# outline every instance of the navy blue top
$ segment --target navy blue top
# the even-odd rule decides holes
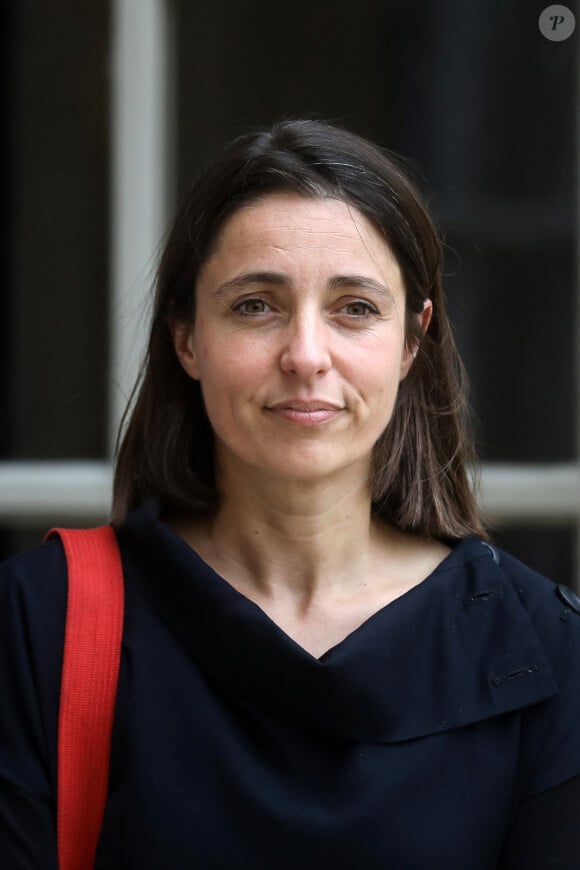
[[[126,611],[107,807],[95,865],[97,869],[214,868],[372,870],[491,870],[500,866],[502,850],[523,807],[580,774],[580,617],[551,583],[505,553],[498,554],[474,537],[461,542],[426,580],[370,617],[364,624],[317,660],[288,637],[260,608],[230,586],[160,520],[155,504],[137,510],[119,531],[126,586]],[[66,566],[60,541],[52,541],[8,561],[0,569],[0,867],[48,870],[56,868],[55,813],[57,716],[66,601]]]

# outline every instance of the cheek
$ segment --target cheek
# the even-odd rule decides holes
[[[202,352],[200,358],[200,375],[201,387],[208,416],[214,427],[219,426],[219,421],[225,422],[243,412],[243,407],[256,396],[256,392],[265,381],[269,369],[258,349],[250,353],[240,347],[240,343],[226,339],[219,348],[215,345],[206,353]]]
[[[403,350],[401,343],[397,342],[386,343],[377,341],[359,345],[358,347],[351,347],[349,354],[345,355],[342,370],[345,376],[354,383],[358,382],[362,389],[376,395],[388,396],[397,387],[401,377],[401,366]]]
[[[363,418],[371,427],[375,439],[379,437],[391,420],[394,410],[400,385],[400,357],[397,350],[387,348],[383,346],[380,352],[366,358],[366,367],[360,369],[358,375],[358,392],[366,408],[363,412]],[[355,376],[352,375],[353,382],[356,383]]]
[[[259,385],[259,379],[265,378],[272,370],[274,364],[272,355],[267,343],[258,341],[249,341],[242,335],[229,335],[206,349],[205,354],[202,346],[201,365],[202,380],[226,391],[233,390],[246,393]]]

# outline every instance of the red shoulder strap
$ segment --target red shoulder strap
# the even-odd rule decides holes
[[[116,536],[110,525],[88,530],[52,529],[46,537],[58,535],[64,546],[68,570],[68,595],[58,729],[58,792],[57,827],[59,870],[88,870],[93,867],[96,848],[103,818],[107,794],[111,738],[121,649],[124,603],[123,571]]]

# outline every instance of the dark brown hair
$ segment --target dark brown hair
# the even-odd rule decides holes
[[[213,432],[205,411],[200,385],[183,371],[172,344],[172,325],[193,323],[197,277],[226,218],[241,206],[270,193],[288,190],[308,197],[339,199],[359,209],[383,235],[399,262],[406,291],[406,341],[419,350],[409,373],[401,384],[392,419],[375,446],[373,455],[372,510],[400,528],[451,541],[474,533],[485,536],[470,481],[469,469],[475,458],[470,432],[463,371],[445,310],[442,285],[442,243],[427,208],[401,158],[348,131],[318,120],[283,120],[267,131],[244,135],[233,141],[197,180],[174,220],[158,271],[153,318],[146,360],[117,454],[112,519],[120,523],[128,510],[155,496],[167,510],[200,514],[212,512],[220,505],[214,474]],[[428,333],[423,337],[416,317],[429,297],[433,303],[433,314]]]

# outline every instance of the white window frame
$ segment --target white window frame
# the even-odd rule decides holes
[[[174,117],[172,0],[112,0],[112,129],[111,152],[111,344],[109,394],[109,456],[113,454],[115,434],[143,354],[147,328],[144,318],[159,247],[166,227],[173,199],[170,180],[173,176]],[[0,462],[0,522],[8,526],[47,525],[56,520],[80,525],[107,520],[111,495],[112,464],[110,460],[89,462]],[[535,465],[511,464],[485,464],[482,472],[481,499],[484,510],[497,524],[539,524],[572,523],[576,530],[577,569],[580,565],[580,399],[576,407],[578,440],[576,462]],[[580,385],[580,282],[577,277],[576,336],[576,382]],[[580,120],[576,142],[580,143]]]

